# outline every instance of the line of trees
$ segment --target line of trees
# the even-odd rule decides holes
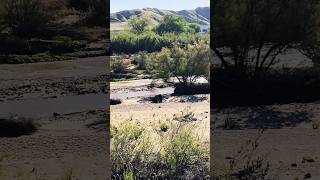
[[[183,45],[191,44],[197,42],[201,40],[209,41],[209,35],[200,35],[196,33],[200,31],[200,25],[192,23],[187,23],[183,18],[168,14],[163,17],[159,24],[152,27],[151,25],[151,21],[148,17],[142,16],[141,17],[135,16],[131,17],[128,22],[129,30],[125,30],[116,34],[112,34],[111,41],[111,49],[113,53],[121,53],[130,54],[137,53],[140,51],[145,51],[149,52],[160,51],[164,47],[172,47],[173,42],[178,42]]]

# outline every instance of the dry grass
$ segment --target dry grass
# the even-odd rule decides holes
[[[111,132],[112,136],[111,145],[111,157],[113,165],[113,178],[121,177],[129,179],[136,178],[164,178],[168,177],[183,178],[204,178],[209,174],[209,127],[205,128],[207,122],[202,121],[200,114],[195,114],[190,110],[186,113],[185,109],[177,113],[172,113],[178,111],[163,110],[167,113],[154,109],[150,111],[134,112],[125,114],[111,113]],[[197,120],[191,121],[187,118],[192,117]],[[192,115],[184,116],[191,113]],[[186,118],[186,120],[180,120]],[[179,121],[173,119],[179,119]],[[208,133],[203,133],[207,131]]]

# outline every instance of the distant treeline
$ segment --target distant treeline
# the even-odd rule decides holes
[[[151,27],[150,20],[146,17],[132,17],[128,22],[130,29],[128,30],[124,30],[118,33],[111,35],[111,50],[113,54],[130,54],[137,53],[141,51],[145,51],[149,52],[160,51],[164,47],[171,47],[175,44],[180,44],[178,45],[184,46],[188,44],[192,44],[198,42],[202,40],[209,43],[210,39],[209,33],[205,34],[197,34],[200,30],[200,26],[198,24],[188,23],[181,17],[179,17],[172,15],[165,15],[158,25]]]

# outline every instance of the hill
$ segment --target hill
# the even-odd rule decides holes
[[[162,10],[155,8],[147,8],[130,10],[126,10],[114,13],[111,13],[111,24],[115,23],[116,24],[126,24],[126,23],[130,17],[135,16],[146,16],[150,17],[153,22],[154,23],[158,23],[164,15],[168,14],[172,14],[183,17],[187,22],[192,23],[197,23],[202,25],[206,25],[210,24],[210,7],[199,7],[193,10],[184,10],[178,11],[166,10]]]

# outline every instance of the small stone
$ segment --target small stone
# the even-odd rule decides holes
[[[312,158],[310,157],[309,157],[303,157],[302,163],[306,163],[307,162],[312,163],[316,161]]]
[[[53,115],[55,118],[59,116],[61,114],[54,112]]]
[[[308,173],[304,175],[304,179],[308,179],[311,178],[311,174],[309,173]]]
[[[292,167],[297,167],[297,164],[296,163],[292,163],[291,166]]]

